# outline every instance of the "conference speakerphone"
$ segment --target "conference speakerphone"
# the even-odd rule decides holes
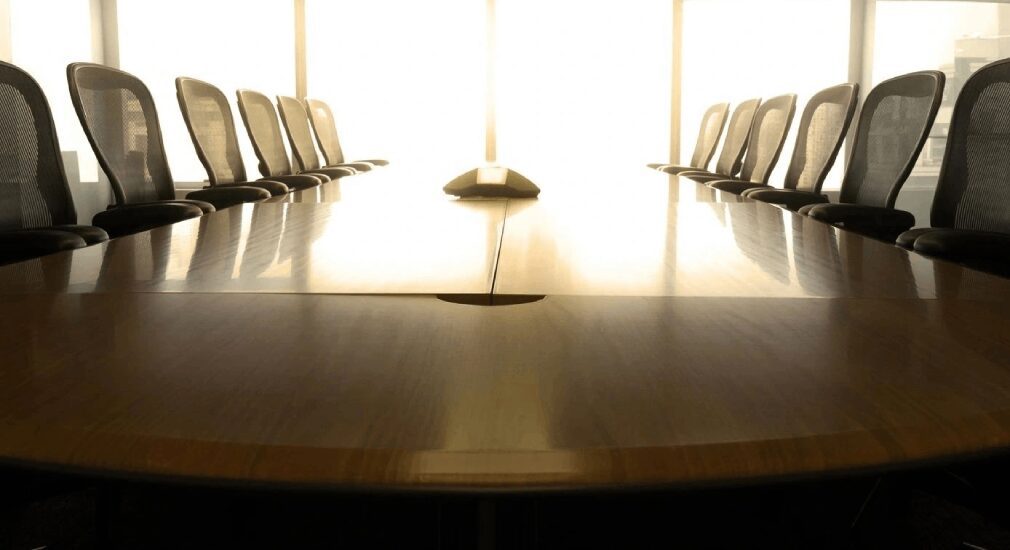
[[[508,168],[496,166],[489,166],[472,170],[454,179],[443,188],[445,193],[463,198],[476,197],[536,198],[540,192],[539,187],[519,173]]]

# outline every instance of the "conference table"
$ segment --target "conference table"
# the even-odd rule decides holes
[[[731,196],[650,170],[610,176],[610,193],[580,189],[583,174],[559,172],[534,178],[545,191],[538,200],[458,200],[441,194],[441,180],[393,166],[257,204],[248,204],[102,244],[0,268],[0,463],[42,470],[118,478],[341,490],[516,492],[722,485],[905,468],[999,454],[1010,445],[1010,282],[837,229],[779,208]]]

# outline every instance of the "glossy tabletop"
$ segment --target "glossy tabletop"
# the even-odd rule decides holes
[[[303,485],[329,489],[484,490],[628,488],[740,482],[956,460],[1010,449],[1009,281],[937,262],[764,205],[715,194],[704,187],[654,174],[632,177],[621,196],[545,192],[540,201],[455,201],[411,187],[391,170],[258,205],[245,206],[108,244],[0,269],[0,460],[54,469],[262,485]],[[547,295],[538,302],[497,308],[452,304],[433,294]]]

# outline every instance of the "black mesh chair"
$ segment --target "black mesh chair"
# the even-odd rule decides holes
[[[210,84],[193,78],[179,77],[176,81],[177,96],[182,114],[199,157],[207,172],[211,187],[230,187],[243,186],[256,187],[267,190],[273,197],[288,193],[290,188],[281,181],[272,180],[248,181],[231,110],[226,97],[221,90]]]
[[[239,90],[237,94],[240,113],[258,159],[261,175],[270,178],[298,175],[307,181],[314,180],[316,185],[327,182],[332,179],[355,174],[352,169],[335,169],[329,173],[321,171],[305,171],[296,174],[286,151],[276,110],[269,98],[262,94],[251,90]]]
[[[916,223],[911,213],[893,209],[900,188],[908,177],[928,136],[942,100],[945,77],[939,70],[907,74],[884,81],[871,90],[865,100],[859,119],[847,170],[842,182],[839,204],[813,204],[801,207],[798,213],[868,236],[892,242],[896,237]]]
[[[308,118],[304,104],[296,98],[285,96],[277,96],[277,107],[297,165],[303,170],[312,172],[317,171],[326,174],[332,178],[342,177],[339,172],[346,172],[346,175],[353,175],[371,170],[374,166],[364,163],[346,164],[339,166],[322,166],[316,151]],[[331,175],[328,171],[338,171]]]
[[[176,221],[170,211],[178,210],[178,206],[166,206],[159,203],[199,208],[204,213],[246,202],[268,199],[271,195],[262,189],[243,187],[198,190],[186,194],[187,200],[176,200],[174,184],[164,150],[157,113],[150,91],[140,80],[128,73],[105,66],[87,63],[75,63],[68,66],[68,80],[73,104],[101,167],[109,179],[116,199],[114,210],[127,204],[158,204],[165,217],[129,220],[108,211],[97,214],[92,222],[116,235],[139,231]]]
[[[741,194],[746,197],[784,206],[794,211],[807,204],[828,202],[821,192],[823,182],[833,165],[846,137],[858,103],[858,84],[844,84],[823,90],[814,95],[807,104],[801,117],[796,143],[782,189],[775,189],[766,185],[752,184],[752,189],[744,189]],[[745,187],[747,184],[738,184],[737,188]]]
[[[689,178],[698,181],[703,181],[707,178],[715,177],[719,179],[731,178],[737,175],[740,170],[753,124],[754,116],[761,103],[761,99],[751,99],[743,102],[738,105],[731,116],[722,149],[714,172],[702,170],[688,171],[681,170],[675,166],[669,166],[658,168],[663,172]]]
[[[32,258],[60,251],[79,248],[108,240],[107,232],[99,228],[77,224],[77,215],[65,174],[56,133],[49,105],[38,83],[27,73],[15,66],[0,61],[0,264]]]
[[[376,159],[362,160],[347,162],[344,157],[336,127],[335,118],[328,104],[320,100],[306,99],[306,108],[316,140],[323,154],[327,166],[347,166],[366,171],[376,166],[385,166],[389,164],[388,160]]]
[[[729,111],[729,103],[719,103],[708,108],[703,116],[701,125],[692,158],[688,166],[681,166],[669,164],[649,164],[648,167],[664,171],[671,174],[676,174],[689,171],[707,171],[724,130]]]
[[[899,245],[927,255],[946,259],[982,270],[1010,276],[1010,152],[1010,58],[986,65],[973,74],[964,85],[955,103],[947,139],[947,146],[930,214],[932,228],[918,228],[901,234],[896,240]]]
[[[748,141],[746,158],[740,171],[739,178],[729,179],[713,176],[691,178],[721,191],[738,194],[757,185],[766,185],[779,158],[794,117],[797,95],[789,94],[773,98],[763,103],[755,113],[753,127]]]

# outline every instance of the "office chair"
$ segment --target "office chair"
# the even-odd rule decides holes
[[[109,235],[100,228],[77,224],[77,215],[65,173],[50,107],[40,86],[28,73],[13,65],[0,62],[0,264],[13,262],[107,241]]]
[[[844,84],[822,90],[813,96],[807,104],[801,117],[796,143],[782,190],[756,184],[753,188],[743,190],[742,195],[749,198],[783,206],[793,210],[814,202],[826,202],[826,200],[814,200],[809,197],[821,197],[821,188],[845,140],[857,106],[859,88],[857,84]]]
[[[660,168],[659,170],[666,173],[677,175],[701,182],[710,177],[718,179],[732,178],[738,174],[740,170],[753,124],[754,116],[761,103],[761,99],[750,99],[739,104],[734,111],[730,119],[722,149],[714,172],[701,170],[697,171],[683,171],[674,166]]]
[[[108,177],[116,199],[115,209],[130,204],[158,204],[158,217],[132,220],[115,218],[106,211],[95,216],[93,222],[113,234],[120,235],[144,230],[191,217],[174,205],[198,208],[202,214],[241,203],[269,198],[269,193],[261,189],[242,187],[197,190],[187,194],[185,200],[175,199],[175,188],[165,153],[156,110],[150,91],[138,78],[117,69],[90,63],[72,63],[67,69],[72,101],[86,135],[104,172]]]
[[[327,166],[349,166],[360,171],[367,171],[376,166],[385,166],[389,164],[388,160],[374,159],[346,162],[343,153],[340,143],[333,114],[328,104],[320,100],[306,99],[306,109],[318,144],[323,154]]]
[[[729,111],[729,103],[719,103],[708,108],[703,117],[692,158],[688,166],[680,166],[668,164],[649,164],[648,167],[663,171],[670,174],[676,174],[689,171],[707,171],[716,149],[724,131]]]
[[[898,236],[897,245],[929,256],[941,258],[982,270],[1010,276],[1010,187],[1007,176],[1010,172],[1010,58],[985,65],[968,78],[955,103],[948,134],[946,149],[930,213],[931,227],[913,229]]]
[[[801,207],[798,212],[818,220],[871,237],[891,242],[915,223],[913,214],[893,209],[899,190],[911,172],[930,131],[942,100],[946,75],[938,71],[927,71],[907,74],[884,81],[871,90],[865,100],[859,119],[847,170],[840,191],[840,204],[812,204]]]
[[[264,178],[285,177],[295,175],[301,176],[306,181],[315,180],[315,185],[356,173],[350,169],[336,169],[329,171],[309,171],[295,172],[285,149],[277,114],[271,101],[265,95],[251,90],[238,90],[237,95],[240,114],[259,161],[259,169]]]
[[[326,174],[332,178],[344,177],[338,174],[346,171],[348,176],[371,170],[373,166],[363,163],[357,163],[353,165],[332,166],[322,167],[317,153],[305,106],[297,98],[285,96],[277,96],[277,108],[296,162],[296,166],[300,166],[302,170],[311,172],[318,171],[325,174],[329,171],[340,171],[334,175]]]
[[[247,181],[245,167],[239,146],[231,109],[223,92],[210,84],[193,78],[179,77],[176,81],[177,96],[182,114],[198,155],[207,172],[211,187],[227,187],[246,186],[264,189],[274,196],[284,195],[290,191],[288,185],[278,180]]]
[[[788,94],[769,99],[760,106],[754,116],[753,128],[748,141],[747,152],[739,178],[729,179],[715,177],[691,178],[697,181],[704,183],[717,190],[738,194],[749,188],[766,185],[769,178],[779,158],[792,122],[795,111],[796,95]]]

